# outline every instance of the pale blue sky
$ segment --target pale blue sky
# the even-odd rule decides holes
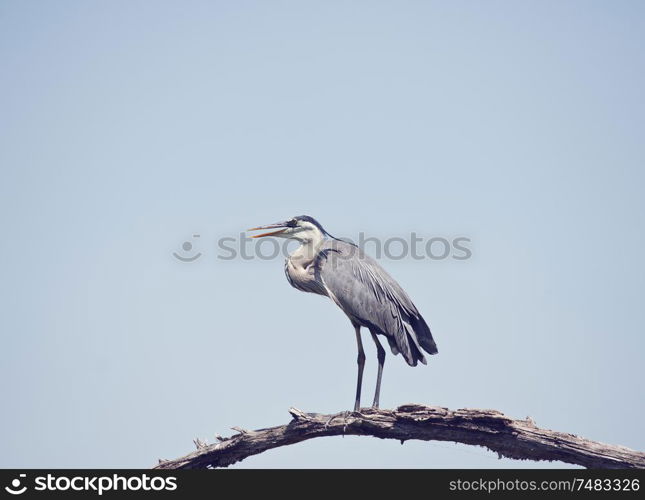
[[[291,289],[283,275],[282,259],[222,262],[215,257],[217,238],[301,213],[314,216],[332,233],[346,236],[455,235],[469,236],[474,257],[466,261],[381,261],[409,292],[433,329],[440,351],[425,367],[409,368],[399,356],[386,359],[381,404],[386,407],[412,402],[449,406],[497,408],[516,418],[530,415],[538,425],[645,450],[642,426],[645,337],[643,223],[645,4],[637,1],[302,2],[20,1],[0,1],[0,225],[4,245],[0,246],[0,387],[5,402],[0,420],[0,467],[144,467],[192,451],[192,438],[229,434],[231,425],[254,428],[285,423],[290,405],[307,411],[336,412],[352,406],[355,377],[355,343],[349,322],[328,300]],[[522,467],[536,464],[503,460],[482,449],[446,443],[405,443],[346,437],[313,441],[263,454],[240,464],[246,467]],[[203,257],[188,265],[171,256],[194,232]],[[370,401],[377,365],[368,337],[364,404]]]

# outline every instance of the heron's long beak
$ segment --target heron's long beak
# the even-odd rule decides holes
[[[269,229],[282,228],[277,231],[268,232],[251,236],[251,238],[258,238],[262,237],[278,235],[286,231],[286,227],[287,225],[285,221],[277,223],[261,226],[256,227],[248,229],[247,231],[251,231]]]

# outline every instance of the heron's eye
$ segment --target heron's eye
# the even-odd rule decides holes
[[[296,227],[297,225],[297,221],[294,219],[293,219],[289,221],[288,224],[289,227]]]

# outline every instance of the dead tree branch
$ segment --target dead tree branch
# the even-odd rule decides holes
[[[155,468],[168,469],[225,467],[266,450],[325,436],[358,435],[405,441],[410,439],[448,441],[483,446],[502,456],[515,459],[560,461],[590,468],[645,468],[645,453],[635,451],[622,446],[609,445],[584,439],[574,435],[537,428],[531,419],[514,420],[495,410],[463,409],[452,411],[446,408],[410,404],[399,407],[395,410],[375,409],[362,409],[360,413],[345,412],[333,415],[307,413],[291,408],[292,421],[288,424],[254,431],[237,429],[238,433],[228,438],[218,437],[219,443],[208,445],[197,439],[197,450],[181,458],[160,462]]]

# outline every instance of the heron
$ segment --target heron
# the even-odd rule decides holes
[[[295,289],[329,297],[346,315],[354,328],[358,351],[357,362],[358,368],[354,412],[359,412],[365,357],[361,335],[361,327],[368,329],[376,346],[378,365],[376,386],[372,407],[378,409],[383,369],[386,355],[378,336],[385,337],[394,356],[400,353],[409,366],[416,366],[418,362],[427,364],[424,351],[430,355],[437,354],[438,350],[428,325],[402,287],[373,259],[352,243],[333,237],[312,217],[303,214],[284,221],[252,228],[247,231],[268,230],[272,231],[253,235],[252,238],[273,237],[292,239],[301,244],[285,259],[285,273],[288,281]]]

